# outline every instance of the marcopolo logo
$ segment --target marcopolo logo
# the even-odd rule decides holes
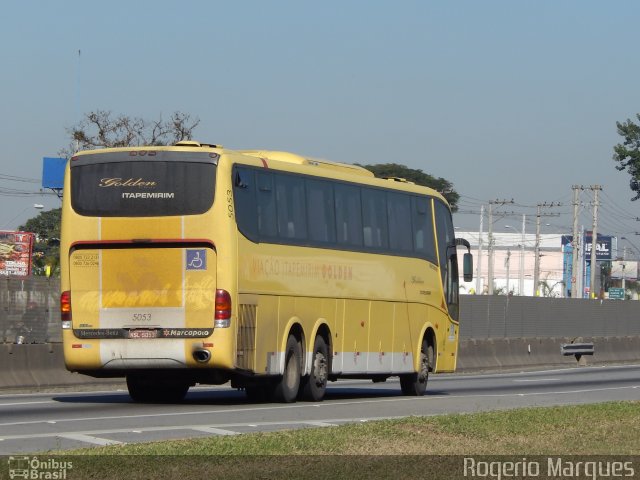
[[[37,457],[21,456],[10,456],[8,460],[9,472],[9,479],[15,479],[52,480],[64,480],[68,478],[68,471],[74,467],[71,461],[65,461],[53,458],[42,459]]]

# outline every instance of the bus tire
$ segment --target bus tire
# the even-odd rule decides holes
[[[324,338],[321,336],[317,336],[314,343],[311,367],[311,372],[309,376],[305,377],[302,388],[302,396],[304,400],[317,402],[322,401],[325,395],[329,371],[329,363],[328,348]]]
[[[434,372],[435,368],[435,351],[434,347],[430,342],[427,347],[427,357],[428,371],[430,372]]]
[[[419,372],[415,372],[410,374],[400,375],[401,390],[404,396],[421,396],[425,393],[428,381],[429,365],[428,351],[429,347],[425,338],[423,340],[420,355],[420,368]]]
[[[189,384],[177,384],[171,385],[155,384],[148,380],[136,375],[128,375],[126,378],[127,382],[127,386],[129,394],[133,401],[144,403],[174,403],[181,402],[186,395],[189,389]]]
[[[274,400],[279,402],[290,403],[295,402],[300,387],[301,379],[301,364],[302,356],[300,344],[293,335],[289,335],[286,346],[285,353],[285,362],[283,375],[277,382],[273,394]]]

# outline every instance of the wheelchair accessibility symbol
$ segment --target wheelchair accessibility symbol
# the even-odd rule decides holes
[[[198,249],[196,250],[186,250],[186,270],[207,270],[206,261],[206,249]]]

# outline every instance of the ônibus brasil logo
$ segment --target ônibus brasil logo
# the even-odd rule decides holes
[[[10,479],[15,479],[52,480],[63,480],[67,479],[67,472],[73,468],[72,461],[64,461],[52,458],[45,459],[41,459],[37,457],[21,456],[10,456],[8,460],[9,472]]]

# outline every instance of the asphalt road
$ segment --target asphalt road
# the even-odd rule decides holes
[[[405,397],[400,394],[399,382],[393,380],[374,384],[368,381],[343,381],[330,384],[324,401],[319,403],[300,402],[293,404],[250,404],[242,392],[225,387],[193,388],[184,403],[174,405],[134,404],[124,390],[55,394],[18,394],[0,395],[0,455],[60,450],[92,446],[221,435],[232,435],[250,432],[326,426],[416,415],[424,416],[460,412],[471,412],[524,407],[594,403],[615,400],[640,400],[640,365],[560,369],[530,372],[471,375],[432,375],[427,392],[424,397]]]

